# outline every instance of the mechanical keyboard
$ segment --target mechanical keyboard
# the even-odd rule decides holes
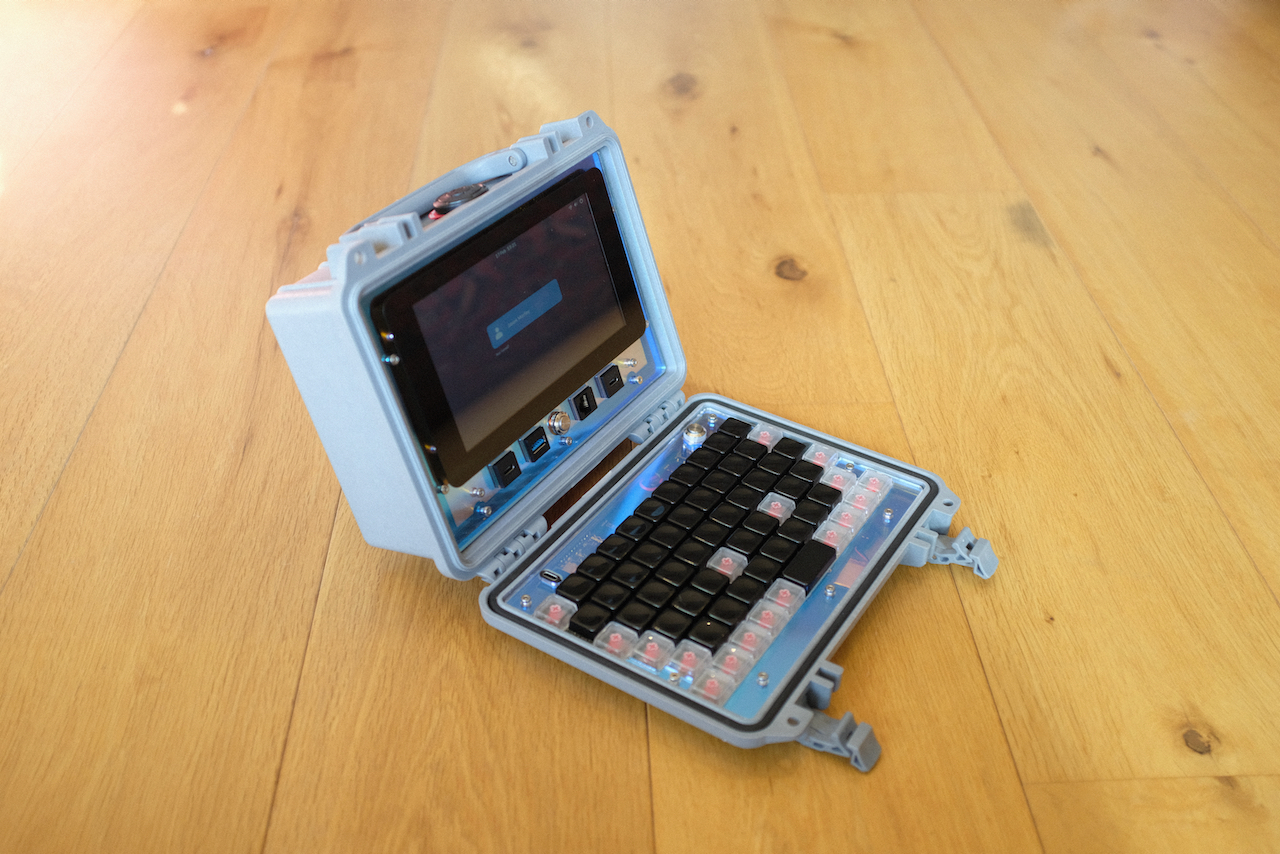
[[[745,681],[762,700],[770,684],[791,671],[895,528],[923,490],[907,473],[893,474],[853,450],[794,435],[764,420],[749,421],[705,405],[645,468],[634,484],[621,484],[598,518],[514,587],[505,600],[533,620],[704,703],[734,711],[729,699]],[[760,668],[769,649],[785,638],[787,651]],[[745,718],[762,703],[736,703]],[[811,598],[816,603],[807,619],[796,620]]]

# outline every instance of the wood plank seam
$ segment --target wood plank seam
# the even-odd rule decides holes
[[[27,535],[0,583],[0,598],[3,594],[58,486],[87,426],[91,421],[98,404],[133,336],[140,318],[144,315],[158,285],[168,268],[173,253],[181,241],[192,216],[199,205],[205,191],[223,156],[220,154],[211,161],[200,190],[196,193],[181,226],[177,231],[163,263],[159,267],[145,298],[140,304],[127,334],[122,338],[110,370],[105,373],[74,441],[70,443],[56,478],[52,481],[40,510],[34,518]],[[228,124],[222,148],[225,153],[250,106],[268,69],[275,58],[294,17],[298,14],[296,8],[281,28],[281,36],[264,62],[254,85],[247,93],[239,116]],[[72,89],[65,101],[52,115],[45,128],[17,163],[21,163],[38,144],[48,129],[110,54],[115,45],[121,40],[145,10],[145,6],[138,9],[80,83]],[[282,265],[286,255],[281,256]]]
[[[337,533],[337,519],[342,503],[341,492],[335,500],[330,524],[329,543],[325,550],[320,581],[316,586],[307,633],[302,652],[298,659],[294,690],[274,774],[271,797],[268,804],[258,852],[265,852],[269,837],[283,770],[288,752],[298,700],[306,667],[321,594],[324,589],[332,546]]]
[[[1197,466],[1181,434],[1116,330],[1111,320],[1091,288],[1085,284],[1086,278],[1075,253],[1055,236],[1041,217],[1039,218],[1054,245],[1065,257],[1076,280],[1107,327],[1117,347],[1124,355],[1135,376],[1140,380],[1147,395],[1160,414],[1182,451],[1189,468],[1193,469],[1209,495],[1213,497],[1214,505],[1228,526],[1256,574],[1271,594],[1273,602],[1280,608],[1280,592],[1272,586],[1221,500],[1202,470]],[[1140,95],[1125,83],[1124,92],[1128,100],[1141,102],[1148,107],[1146,118],[1156,122],[1176,140],[1179,154],[1191,162],[1200,174],[1216,187],[1220,195],[1266,239],[1265,234],[1254,218],[1247,213],[1214,175]],[[976,99],[969,85],[920,12],[917,5],[913,2],[912,9],[964,91],[975,113],[981,120],[1002,158],[1023,187],[1026,195],[1026,180],[1017,166],[1007,154],[986,113]],[[1268,238],[1265,242],[1274,252],[1277,245]],[[1110,59],[1103,54],[1103,58],[1110,64]],[[1117,73],[1117,78],[1123,79],[1123,75]]]
[[[31,139],[31,143],[19,156],[17,160],[7,166],[7,171],[11,174],[17,171],[34,150],[38,148],[49,128],[55,124],[67,107],[81,90],[96,74],[98,70],[145,9],[145,4],[138,7],[116,34],[110,43],[105,46],[98,58],[85,72],[77,83],[68,89],[62,103],[49,113],[47,120],[37,135]],[[0,191],[4,190],[3,173],[0,173]]]
[[[972,619],[956,578],[956,573],[968,571],[960,568],[952,568],[950,578],[965,617],[965,625],[969,633],[968,641],[974,651],[974,656],[981,668],[991,706],[999,721],[1006,752],[1017,776],[1027,811],[1030,816],[1041,852],[1045,849],[1042,835],[1031,806],[1027,787],[1015,757],[1007,725],[1001,714],[989,673],[973,630]],[[896,399],[894,384],[888,381],[888,372],[885,366],[881,348],[877,345],[875,349],[879,370],[884,377],[899,427],[910,453],[908,460],[913,463],[918,462],[912,439],[911,432],[907,427]],[[787,101],[793,114],[794,121],[805,141],[805,150],[809,158],[814,174],[818,174],[818,167],[805,124],[796,112],[796,101],[787,77],[781,76],[788,95]],[[866,318],[866,308],[859,289],[856,275],[846,249],[842,246],[840,251],[860,310]],[[822,187],[822,196],[829,226],[833,231],[838,232],[829,192]],[[946,59],[948,67],[964,89],[966,97],[973,107],[972,95],[960,80],[950,60]],[[913,6],[913,12],[936,46],[936,41]],[[776,45],[772,39],[764,38],[768,50],[776,52]],[[868,329],[874,345],[875,341],[874,330],[868,323]],[[1001,150],[1001,157],[1007,163],[1007,159]],[[987,122],[983,119],[984,128]]]

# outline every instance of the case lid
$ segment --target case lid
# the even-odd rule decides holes
[[[299,284],[283,288],[271,303],[310,296],[327,306],[311,313],[337,312],[366,379],[335,379],[369,386],[347,412],[378,404],[379,421],[354,439],[339,415],[317,413],[330,400],[321,380],[303,382],[304,360],[283,316],[304,314],[299,307],[268,304],[269,315],[367,541],[430,557],[444,574],[457,578],[495,576],[521,552],[521,542],[545,532],[543,513],[625,439],[652,432],[654,418],[681,401],[686,365],[617,136],[592,112],[586,112],[451,171],[353,227],[328,249],[328,264]],[[384,536],[387,517],[399,520]]]

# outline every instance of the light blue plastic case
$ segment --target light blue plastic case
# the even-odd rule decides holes
[[[989,543],[967,532],[946,536],[960,501],[931,473],[717,395],[684,398],[685,362],[617,137],[589,111],[450,172],[342,234],[316,272],[269,299],[267,315],[363,535],[371,545],[430,558],[446,577],[485,579],[480,611],[491,625],[722,739],[743,748],[793,740],[849,758],[861,771],[870,769],[881,751],[869,725],[823,715],[842,673],[829,659],[896,566],[956,562],[988,578],[997,565]],[[630,441],[635,446],[548,527],[548,511]]]

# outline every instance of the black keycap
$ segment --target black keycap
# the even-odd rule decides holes
[[[738,477],[724,470],[719,469],[709,472],[701,481],[700,486],[718,493],[723,494],[727,492],[737,484]]]
[[[710,489],[701,486],[691,491],[686,497],[685,503],[704,512],[709,510],[718,504],[722,499],[722,495]]]
[[[763,497],[763,493],[757,491],[745,486],[739,486],[732,490],[725,496],[725,500],[731,503],[748,510],[754,510]]]
[[[766,590],[765,584],[744,574],[730,583],[726,590],[726,594],[751,606],[763,596]]]
[[[666,481],[653,490],[652,496],[668,504],[676,504],[680,502],[688,491],[687,488],[670,481]]]
[[[842,493],[837,489],[826,484],[818,483],[811,488],[807,496],[807,500],[811,500],[823,505],[829,510],[842,499]]]
[[[728,418],[719,425],[718,432],[727,434],[739,439],[745,437],[751,428],[751,424],[735,418]]]
[[[639,544],[630,554],[630,560],[651,569],[657,566],[668,557],[670,550],[650,541],[646,541]]]
[[[727,473],[735,477],[740,477],[755,467],[753,461],[746,457],[736,454],[732,454],[725,457],[718,465],[718,469]]]
[[[757,556],[751,559],[744,569],[743,577],[751,577],[766,585],[772,583],[782,571],[782,564],[769,558]]]
[[[626,600],[631,591],[627,588],[612,581],[606,581],[598,586],[592,595],[591,601],[611,611],[617,610]]]
[[[678,640],[688,629],[693,622],[693,618],[672,608],[667,608],[659,613],[651,626],[654,631],[664,635],[673,640]]]
[[[689,564],[676,560],[667,560],[655,571],[655,577],[675,587],[682,587],[694,574],[695,568]]]
[[[683,529],[688,530],[700,523],[704,516],[704,512],[687,504],[681,504],[670,511],[667,517],[667,522]]]
[[[689,639],[708,647],[714,652],[728,636],[731,630],[729,626],[715,620],[705,619],[697,622],[688,632]]]
[[[691,533],[692,538],[714,548],[721,545],[730,532],[729,528],[711,521],[706,521],[695,528]]]
[[[762,535],[753,532],[744,528],[740,528],[733,531],[725,542],[725,546],[746,555],[750,555],[758,549],[765,539]]]
[[[642,632],[649,624],[656,615],[656,610],[640,602],[632,600],[619,611],[615,618],[618,622],[638,632]]]
[[[686,461],[687,463],[704,470],[709,470],[715,467],[720,462],[722,455],[704,447],[696,449],[690,453]]]
[[[804,460],[800,460],[793,465],[789,474],[812,483],[817,480],[823,471],[822,467],[814,463]]]
[[[676,589],[670,585],[657,580],[650,580],[638,589],[635,595],[636,600],[655,608],[662,608],[676,594]]]
[[[754,510],[745,517],[742,523],[743,528],[766,537],[771,535],[779,525],[777,518],[758,510]]]
[[[774,475],[780,475],[786,472],[792,465],[794,461],[775,451],[767,454],[759,460],[758,467]]]
[[[808,447],[808,445],[790,438],[784,437],[774,447],[773,452],[781,454],[793,460],[798,460]]]
[[[624,559],[634,546],[633,541],[616,534],[606,537],[597,549],[597,553],[614,561]]]
[[[809,540],[800,549],[795,556],[786,566],[782,574],[783,578],[802,586],[809,592],[835,560],[837,553],[833,547],[815,540]]]
[[[672,555],[676,558],[695,567],[703,566],[715,550],[711,547],[701,542],[691,539],[680,545]]]
[[[652,522],[656,522],[662,518],[670,509],[668,505],[660,501],[653,498],[647,498],[636,508],[635,515]]]
[[[784,563],[789,560],[798,548],[798,544],[779,536],[774,536],[765,542],[760,549],[760,555]]]
[[[648,540],[668,549],[673,549],[688,535],[686,530],[670,523],[663,523],[653,530]]]
[[[791,518],[799,519],[814,525],[820,524],[829,514],[830,508],[815,501],[806,499],[798,502]]]
[[[727,585],[729,581],[728,577],[714,570],[707,568],[696,573],[690,584],[692,588],[713,596],[719,594]]]
[[[714,510],[710,514],[708,518],[713,521],[731,528],[736,527],[743,519],[747,514],[747,510],[726,502],[720,505]]]
[[[740,600],[726,594],[717,598],[707,611],[707,616],[726,624],[731,627],[735,626],[745,617],[749,610],[748,606]]]
[[[633,515],[622,521],[616,529],[616,533],[626,537],[632,540],[640,540],[654,527],[652,523],[643,519],[637,515]]]
[[[742,439],[734,449],[734,453],[748,458],[754,462],[759,460],[768,453],[767,447],[751,439]]]
[[[676,468],[670,475],[669,480],[678,484],[689,487],[695,486],[704,474],[703,470],[695,466],[685,464]]]
[[[595,581],[576,572],[569,576],[556,587],[557,594],[577,604],[587,599],[596,586]]]
[[[575,574],[581,575],[596,581],[603,580],[615,567],[616,563],[597,554],[593,554],[584,559],[578,566]]]
[[[621,562],[611,575],[609,580],[628,588],[635,588],[648,577],[650,571],[646,568],[629,560]]]
[[[776,476],[760,469],[757,469],[750,472],[741,479],[741,485],[754,489],[761,493],[767,493],[773,488],[778,479]]]
[[[715,433],[708,437],[701,446],[719,453],[726,453],[731,450],[737,443],[737,438],[725,433]]]
[[[677,593],[672,603],[673,608],[692,617],[698,617],[711,601],[711,596],[694,588],[687,588]]]
[[[810,538],[817,526],[793,517],[779,526],[778,535],[799,544]]]
[[[569,631],[588,640],[593,640],[599,632],[612,618],[612,612],[598,605],[588,602],[578,609],[569,622]]]
[[[791,475],[787,475],[777,482],[773,487],[773,491],[797,501],[803,497],[810,487],[809,483],[801,479]]]

